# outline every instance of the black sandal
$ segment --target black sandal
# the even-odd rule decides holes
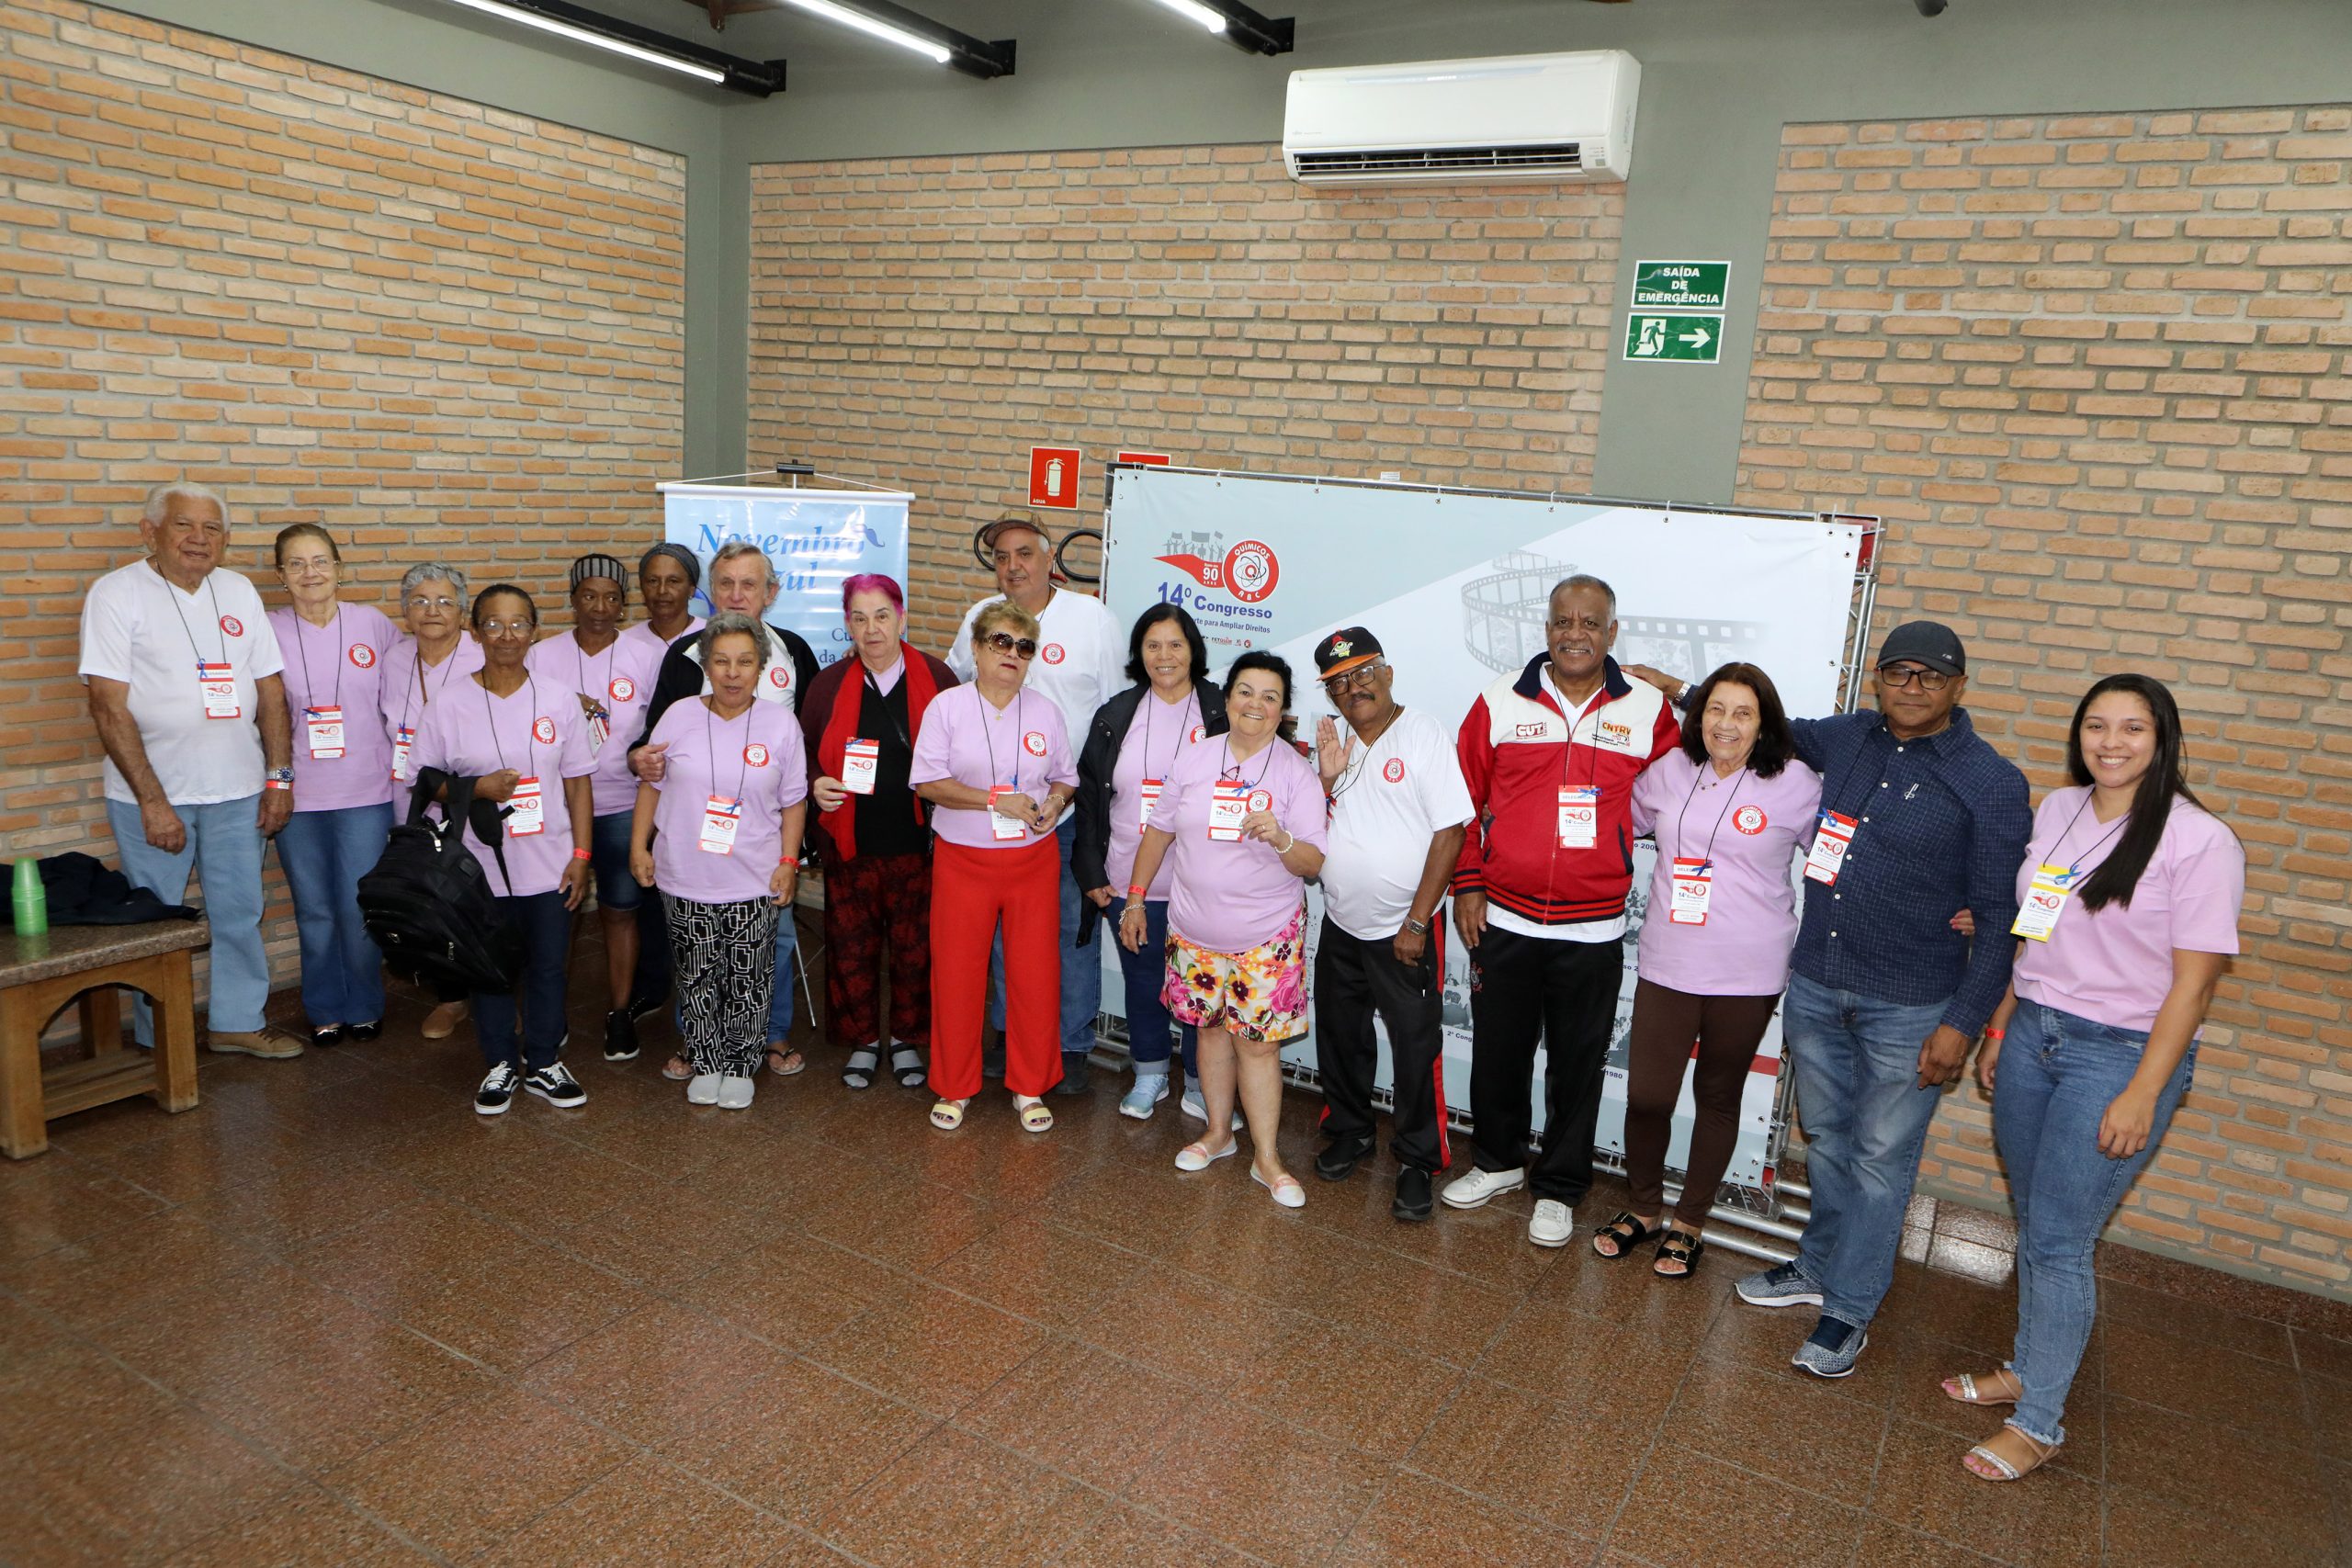
[[[926,1071],[919,1047],[901,1042],[893,1043],[890,1052],[890,1069],[902,1088],[911,1089],[922,1087],[926,1080]]]
[[[862,1090],[869,1088],[879,1063],[879,1051],[875,1045],[854,1048],[850,1054],[844,1069],[842,1075],[843,1082],[853,1090]]]
[[[1595,1255],[1612,1261],[1630,1256],[1634,1249],[1648,1239],[1658,1235],[1658,1230],[1645,1224],[1628,1212],[1622,1212],[1593,1233],[1593,1248]],[[1619,1250],[1614,1253],[1601,1252],[1598,1244],[1604,1236],[1617,1243]]]
[[[1695,1265],[1705,1250],[1705,1242],[1702,1235],[1684,1230],[1669,1224],[1654,1258],[1653,1273],[1659,1278],[1672,1280],[1689,1280],[1695,1271]],[[1682,1272],[1671,1273],[1657,1269],[1657,1262],[1669,1260],[1681,1263]]]

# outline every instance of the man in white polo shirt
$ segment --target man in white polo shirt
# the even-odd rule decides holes
[[[1317,721],[1317,762],[1333,809],[1321,879],[1325,900],[1315,964],[1316,1046],[1329,1143],[1317,1159],[1318,1177],[1343,1181],[1374,1148],[1373,1095],[1376,1072],[1375,1012],[1386,1029],[1392,1055],[1393,1129],[1391,1150],[1401,1165],[1391,1215],[1401,1221],[1425,1221],[1432,1211],[1432,1177],[1448,1163],[1442,1064],[1443,964],[1441,906],[1474,811],[1450,730],[1429,713],[1398,705],[1393,695],[1394,674],[1376,638],[1363,626],[1350,626],[1325,638],[1314,651],[1326,694],[1351,732],[1345,737],[1330,716]]]
[[[220,567],[229,529],[225,503],[205,487],[175,481],[148,495],[140,525],[150,556],[101,577],[86,596],[81,622],[79,669],[105,753],[104,791],[126,878],[175,904],[183,898],[193,865],[199,874],[211,933],[209,1046],[213,1051],[283,1059],[302,1054],[300,1041],[266,1023],[270,973],[261,938],[263,842],[286,824],[292,807],[291,725],[280,678],[282,660],[261,598],[246,577]],[[134,1002],[138,1039],[152,1045],[152,1017],[143,997]]]
[[[994,563],[1000,592],[978,601],[963,617],[945,662],[963,682],[976,678],[970,632],[975,616],[988,604],[1008,598],[1039,621],[1043,637],[1024,685],[1054,701],[1071,737],[1084,737],[1100,705],[1125,686],[1126,636],[1100,599],[1055,587],[1052,581],[1053,546],[1042,525],[1027,517],[1008,517],[989,525],[981,538]],[[1092,1047],[1101,998],[1102,963],[1096,943],[1076,950],[1082,894],[1070,872],[1076,818],[1066,813],[1056,829],[1061,864],[1060,937],[1062,947],[1060,1020],[1063,1077],[1055,1092],[1072,1095],[1087,1091],[1087,1055]],[[1003,985],[1001,942],[992,956],[993,996],[990,1022],[1001,1031]],[[988,1066],[997,1071],[1001,1057],[991,1052]]]

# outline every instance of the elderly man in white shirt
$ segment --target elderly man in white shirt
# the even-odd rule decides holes
[[[975,616],[989,604],[1008,599],[1037,619],[1043,634],[1024,685],[1055,702],[1069,736],[1083,737],[1102,703],[1125,688],[1126,634],[1099,599],[1056,587],[1052,581],[1053,542],[1041,523],[1028,517],[1006,517],[989,526],[981,539],[994,564],[1000,592],[978,601],[965,615],[946,659],[949,666],[964,682],[975,679],[970,631]],[[1056,828],[1061,867],[1059,916],[1062,959],[1059,1009],[1063,1077],[1055,1092],[1068,1095],[1087,1091],[1087,1064],[1101,1003],[1102,961],[1096,945],[1075,951],[1083,894],[1070,873],[1076,818],[1067,812]],[[1001,942],[990,959],[994,982],[990,1023],[1001,1031],[1004,987]],[[1001,1071],[1001,1055],[991,1051],[987,1061],[990,1072]]]
[[[211,931],[209,1046],[212,1051],[276,1058],[300,1055],[301,1041],[266,1023],[270,973],[261,937],[263,843],[286,825],[292,807],[291,725],[280,678],[282,658],[259,594],[246,577],[221,567],[230,526],[223,499],[202,486],[183,481],[158,486],[146,499],[140,528],[150,555],[98,579],[86,596],[81,621],[79,670],[105,752],[104,790],[125,876],[173,903],[184,897],[192,867],[199,873]],[[141,998],[134,1006],[139,1040],[153,1042],[149,1005]]]

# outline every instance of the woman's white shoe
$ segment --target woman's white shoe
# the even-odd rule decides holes
[[[721,1078],[716,1096],[716,1102],[720,1108],[733,1110],[747,1109],[752,1104],[755,1093],[755,1082],[751,1077],[729,1076]]]
[[[1295,1179],[1285,1174],[1270,1182],[1252,1167],[1251,1179],[1268,1190],[1274,1201],[1283,1207],[1295,1210],[1305,1207],[1306,1200],[1303,1187]]]
[[[1185,1172],[1195,1172],[1205,1169],[1210,1163],[1232,1156],[1238,1147],[1237,1139],[1221,1150],[1211,1152],[1203,1143],[1189,1144],[1178,1153],[1174,1162],[1176,1168]]]
[[[695,1074],[688,1080],[685,1095],[689,1104],[707,1106],[718,1104],[723,1076],[714,1073]]]

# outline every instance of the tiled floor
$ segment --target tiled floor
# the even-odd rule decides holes
[[[2011,1326],[2009,1290],[1907,1261],[1858,1376],[1822,1385],[1787,1367],[1809,1319],[1731,1303],[1741,1258],[1715,1253],[1687,1287],[1525,1242],[1523,1201],[1407,1228],[1386,1216],[1389,1166],[1278,1212],[1235,1162],[1182,1179],[1167,1163],[1189,1133],[1170,1104],[1149,1124],[1120,1119],[1105,1074],[1044,1138],[1023,1135],[998,1093],[954,1136],[929,1129],[921,1093],[842,1089],[824,1052],[799,1079],[765,1079],[751,1113],[690,1109],[658,1072],[666,1030],[626,1067],[574,1054],[592,1102],[571,1113],[529,1100],[498,1122],[472,1115],[470,1042],[421,1043],[405,1002],[385,1040],[278,1064],[209,1057],[200,1109],[174,1119],[138,1100],[57,1122],[49,1156],[0,1168],[0,1560],[11,1564],[766,1563],[1498,1565],[1724,1563],[2316,1564],[2352,1562],[2352,1342],[2327,1303],[2231,1311],[2245,1293],[2112,1280],[2059,1465],[2012,1488],[1973,1481],[1957,1459],[1992,1423],[1939,1395],[1939,1375],[1993,1363]],[[1964,1211],[1911,1240],[1979,1274],[2000,1272],[1998,1237],[1971,1233]],[[1291,1098],[1284,1153],[1306,1174],[1313,1105]],[[1605,1219],[1621,1194],[1601,1190],[1577,1217]]]

